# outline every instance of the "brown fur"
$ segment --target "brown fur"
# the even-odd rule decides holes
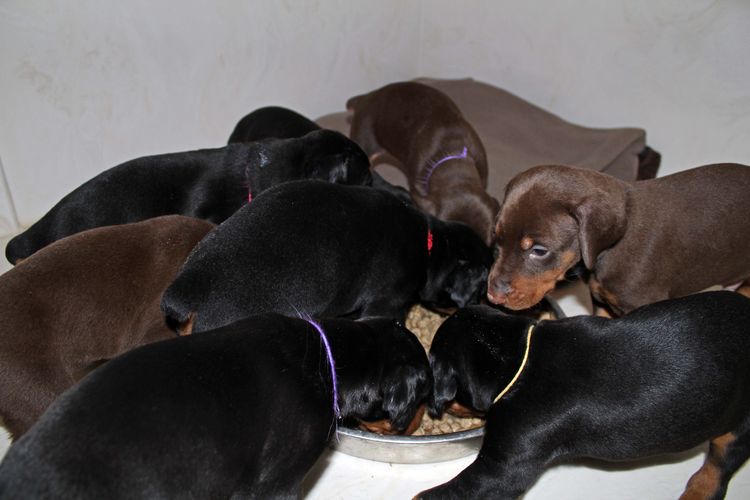
[[[473,228],[489,246],[492,240],[493,221],[500,205],[486,192],[487,180],[487,168],[486,153],[479,137],[450,98],[432,87],[414,82],[400,82],[385,86],[368,94],[350,98],[346,107],[354,112],[351,128],[351,138],[361,146],[374,162],[387,160],[402,170],[407,177],[412,198],[421,209],[442,219],[463,222]],[[468,148],[466,158],[452,159],[432,168],[435,163],[449,155],[460,155],[464,147]]]
[[[615,315],[626,313],[644,304],[697,292],[714,285],[730,285],[750,278],[750,224],[746,216],[750,208],[750,167],[736,164],[716,164],[693,169],[661,178],[627,183],[605,174],[575,167],[543,166],[533,168],[515,177],[509,185],[495,226],[501,249],[488,278],[488,299],[513,309],[528,308],[553,286],[549,278],[562,279],[565,271],[580,259],[591,272],[591,289],[594,299],[607,305]],[[533,250],[522,250],[521,243],[525,237],[549,249],[549,254],[543,258],[532,256]],[[575,257],[570,261],[562,256],[571,251]]]
[[[173,279],[193,246],[213,227],[211,223],[183,216],[166,216],[135,223],[93,229],[64,238],[39,251],[0,277],[0,315],[3,319],[0,332],[0,416],[14,440],[23,435],[58,395],[100,364],[132,348],[158,340],[174,337],[174,333],[167,327],[159,307],[162,292]]]
[[[368,421],[360,420],[359,427],[364,430],[380,434],[390,435],[397,434],[411,435],[415,432],[421,423],[425,410],[425,406],[423,403],[418,409],[414,417],[407,428],[403,432],[399,433],[393,428],[390,420],[385,419],[374,421]]]
[[[703,465],[690,479],[685,490],[679,500],[698,500],[715,498],[717,494],[722,486],[722,468],[728,446],[736,440],[736,436],[732,433],[728,433],[710,441],[709,450],[707,454]]]

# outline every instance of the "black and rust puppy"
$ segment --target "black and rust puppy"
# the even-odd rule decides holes
[[[266,498],[297,498],[300,484],[336,430],[337,415],[369,421],[388,419],[394,431],[413,431],[420,419],[422,404],[431,389],[432,381],[426,355],[416,337],[394,321],[380,318],[358,321],[335,319],[315,322],[275,315],[256,316],[203,335],[171,339],[139,348],[107,363],[60,397],[30,432],[12,446],[0,468],[0,498]]]
[[[531,319],[507,315],[488,307],[466,308],[445,321],[435,336],[430,354],[436,388],[428,410],[437,415],[450,403],[487,413],[486,434],[477,460],[450,482],[420,494],[420,498],[516,498],[524,493],[553,461],[582,457],[620,461],[688,450],[706,441],[711,441],[704,466],[689,480],[683,498],[723,498],[731,477],[750,455],[750,299],[731,292],[708,292],[648,305],[618,319],[583,316],[535,324]],[[504,396],[495,400],[510,385]]]
[[[441,308],[455,307],[479,302],[487,284],[483,282],[492,259],[490,250],[473,231],[463,224],[446,222],[427,215],[386,192],[365,187],[335,185],[318,181],[295,181],[271,188],[224,222],[194,249],[175,280],[164,294],[161,305],[169,321],[181,333],[209,330],[254,314],[272,311],[293,316],[297,308],[319,317],[343,316],[352,317],[381,316],[404,319],[409,306],[418,301]]]
[[[27,431],[56,397],[102,363],[140,345],[174,337],[174,333],[165,323],[159,304],[164,290],[173,280],[191,250],[215,226],[206,221],[172,214],[135,223],[91,229],[62,239],[44,248],[0,277],[0,421],[15,439]]]
[[[122,164],[105,171],[69,193],[35,224],[8,243],[5,256],[14,264],[60,238],[94,227],[134,222],[161,215],[178,214],[204,219],[214,223],[221,223],[250,199],[271,186],[287,181],[305,178],[314,178],[336,183],[369,184],[371,180],[368,158],[356,144],[337,131],[317,130],[298,138],[268,140],[250,144],[234,144],[219,148],[143,157]]]

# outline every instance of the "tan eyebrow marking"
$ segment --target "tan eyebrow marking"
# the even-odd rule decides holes
[[[532,238],[528,236],[525,236],[521,239],[520,246],[523,251],[530,249],[534,244],[534,242]]]

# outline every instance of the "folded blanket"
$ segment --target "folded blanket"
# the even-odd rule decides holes
[[[658,154],[646,147],[644,130],[639,128],[622,128],[600,129],[584,127],[570,123],[502,89],[471,79],[447,80],[422,78],[415,80],[434,87],[448,95],[456,104],[480,136],[487,154],[489,173],[487,191],[498,200],[503,201],[505,187],[510,179],[522,171],[535,165],[552,163],[573,165],[598,170],[628,181],[655,176],[660,158]],[[346,111],[323,116],[317,120],[318,125],[348,134],[349,126]],[[406,187],[406,177],[394,167],[380,164],[375,168],[387,181]]]

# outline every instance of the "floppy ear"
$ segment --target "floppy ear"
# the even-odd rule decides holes
[[[331,183],[346,183],[348,169],[347,165],[340,155],[331,157],[327,157],[321,160],[309,162],[306,167],[305,175],[307,178],[324,180]]]
[[[428,372],[411,366],[402,366],[397,369],[387,382],[387,386],[383,391],[383,410],[387,413],[392,429],[400,432],[407,428],[413,419],[419,407],[429,391],[431,382]]]
[[[486,292],[486,287],[488,270],[477,266],[472,266],[468,260],[459,259],[457,267],[449,278],[450,281],[446,287],[452,301],[459,307],[464,307],[472,303],[477,302],[477,297],[483,297]],[[477,293],[483,286],[485,293]]]
[[[347,179],[348,168],[346,162],[341,161],[333,167],[328,170],[328,182],[333,183],[345,183]]]
[[[457,391],[456,373],[452,366],[447,365],[443,362],[436,361],[432,353],[429,357],[431,367],[433,374],[433,389],[428,401],[427,409],[430,416],[434,418],[438,418],[442,417],[447,403],[455,398]]]
[[[572,214],[579,226],[579,241],[582,258],[587,269],[593,269],[597,256],[604,250],[612,246],[624,235],[626,227],[625,202],[624,197],[601,192],[584,198],[582,202],[573,208]]]

